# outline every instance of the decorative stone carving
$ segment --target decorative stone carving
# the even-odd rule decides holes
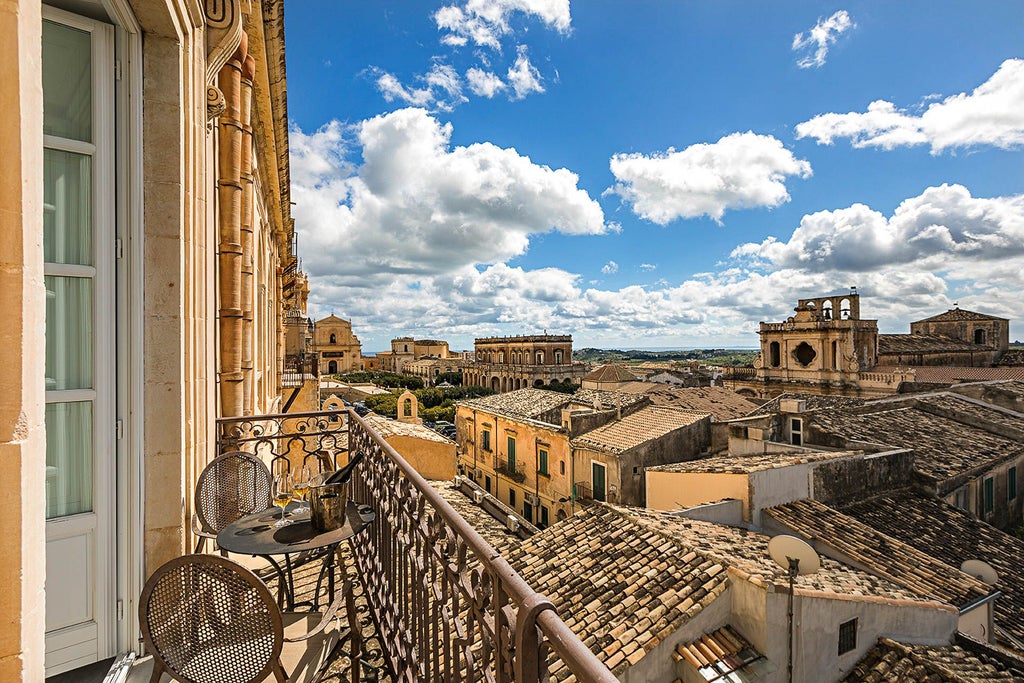
[[[220,71],[239,47],[242,34],[242,16],[251,12],[250,0],[204,0],[203,5],[206,22],[207,63],[206,78],[208,84],[215,84]]]
[[[208,119],[213,119],[219,116],[224,112],[226,105],[224,96],[220,89],[211,85],[207,87],[207,113]]]

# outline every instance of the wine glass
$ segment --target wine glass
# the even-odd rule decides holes
[[[287,472],[274,476],[273,483],[273,504],[281,508],[281,518],[273,524],[276,527],[281,527],[292,523],[292,520],[285,519],[285,509],[291,500],[293,491],[291,477]]]
[[[294,479],[293,492],[295,500],[304,502],[307,498],[311,483],[311,469],[307,466],[302,466],[297,472]],[[293,511],[296,513],[303,513],[309,511],[309,507],[305,505],[302,505]]]

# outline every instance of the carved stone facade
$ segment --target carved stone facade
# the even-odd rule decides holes
[[[382,371],[397,373],[407,373],[406,364],[424,358],[447,359],[451,356],[448,343],[442,340],[426,339],[417,340],[413,337],[400,337],[391,340],[391,350],[377,354],[379,365]]]
[[[747,395],[770,398],[785,392],[796,392],[864,397],[877,397],[919,389],[918,369],[923,376],[927,368],[938,366],[949,368],[987,368],[996,375],[998,369],[991,367],[1008,347],[1009,320],[993,316],[956,309],[911,324],[911,334],[878,334],[877,320],[861,319],[859,295],[850,294],[799,300],[793,316],[780,323],[761,322],[759,331],[761,350],[753,369],[734,371],[724,379],[725,386]]]
[[[320,355],[320,376],[347,373],[365,369],[361,353],[361,345],[357,337],[353,334],[351,322],[340,318],[333,314],[315,322],[314,328],[314,350]]]
[[[506,337],[479,338],[475,340],[475,361],[463,369],[463,384],[488,387],[498,392],[505,392],[523,388],[538,388],[556,382],[562,383],[571,382],[578,384],[589,371],[588,364],[572,361],[572,335],[527,335]]]

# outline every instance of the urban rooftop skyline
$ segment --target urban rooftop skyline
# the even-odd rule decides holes
[[[759,322],[789,317],[797,299],[858,289],[864,318],[878,318],[881,332],[905,332],[909,322],[958,306],[1012,319],[1010,339],[1024,337],[1024,49],[1024,5],[1017,2],[806,3],[778,6],[732,2],[587,2],[531,0],[360,3],[321,1],[286,5],[292,196],[301,258],[311,280],[310,315],[349,318],[366,351],[384,350],[397,335],[446,339],[454,349],[471,348],[474,337],[539,333],[572,334],[575,347],[753,347]]]

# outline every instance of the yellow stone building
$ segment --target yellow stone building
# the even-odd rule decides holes
[[[331,314],[323,319],[316,321],[314,325],[313,348],[320,356],[320,376],[365,370],[361,353],[361,345],[357,337],[353,334],[351,322]]]
[[[458,471],[539,529],[573,514],[580,506],[594,500],[644,506],[646,467],[692,459],[707,449],[711,442],[710,415],[650,405],[650,399],[643,395],[581,389],[572,395],[540,389],[521,389],[516,391],[458,402],[456,412],[456,438],[458,450]]]
[[[8,510],[0,540],[0,610],[0,680],[33,682],[138,647],[137,599],[146,576],[165,561],[192,548],[189,521],[196,478],[215,451],[215,418],[278,410],[280,404],[285,310],[306,308],[290,210],[282,4],[231,0],[108,0],[97,2],[6,0],[0,4],[0,60],[4,70],[0,103],[0,184],[6,203],[0,219],[0,295],[6,315],[0,338],[0,378],[6,391],[0,407],[0,485]]]
[[[464,369],[463,383],[467,385],[488,387],[496,392],[507,392],[523,388],[539,388],[552,383],[579,383],[589,370],[588,364],[572,361],[572,335],[544,335],[480,338],[475,340],[474,361]]]

